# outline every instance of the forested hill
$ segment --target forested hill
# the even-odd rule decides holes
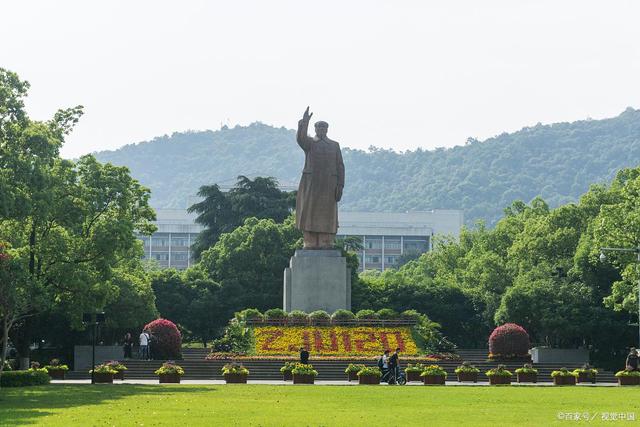
[[[464,210],[467,223],[484,218],[491,225],[502,215],[503,209],[517,199],[527,202],[538,195],[554,206],[574,201],[594,183],[609,182],[620,168],[639,165],[640,159],[640,111],[629,108],[615,118],[533,126],[482,141],[470,139],[464,146],[428,151],[420,149],[401,153],[377,148],[369,152],[342,147],[346,170],[346,186],[341,208],[345,210],[396,211],[456,208]],[[96,153],[97,159],[130,167],[133,176],[152,189],[152,202],[155,207],[185,208],[188,199],[203,184],[219,183],[232,184],[238,175],[271,176],[288,183],[297,183],[304,160],[303,154],[296,144],[293,130],[255,123],[247,127],[223,128],[218,131],[177,133],[112,151]]]

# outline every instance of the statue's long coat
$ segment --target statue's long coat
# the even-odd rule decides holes
[[[297,141],[305,153],[305,163],[297,194],[296,205],[296,225],[299,230],[306,231],[337,234],[338,224],[337,202],[336,198],[339,187],[341,192],[344,185],[344,166],[339,144],[325,137],[321,139],[309,137],[307,133],[308,129],[308,121],[300,120],[298,124]]]

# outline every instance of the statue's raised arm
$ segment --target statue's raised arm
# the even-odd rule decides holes
[[[309,112],[309,107],[307,107],[304,113],[302,119],[298,123],[298,127],[296,139],[301,148],[306,151],[310,146],[311,143],[313,143],[313,139],[308,136],[308,128],[309,122],[313,114]]]

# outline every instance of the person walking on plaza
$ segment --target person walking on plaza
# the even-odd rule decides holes
[[[308,364],[309,358],[309,352],[303,347],[301,347],[300,350],[300,363],[304,364]]]
[[[131,333],[127,332],[124,337],[123,347],[124,353],[124,358],[127,359],[132,359],[133,339]]]
[[[638,371],[638,362],[639,360],[636,348],[632,347],[626,359],[626,368],[627,370]]]
[[[142,331],[139,337],[139,359],[143,360],[147,360],[149,355],[148,348],[149,340],[149,336],[147,332],[146,331]]]

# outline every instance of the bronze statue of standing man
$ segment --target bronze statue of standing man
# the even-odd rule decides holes
[[[302,119],[298,122],[297,139],[298,143],[305,153],[305,163],[297,194],[296,205],[296,226],[303,232],[304,244],[304,249],[328,249],[333,247],[334,241],[338,226],[338,219],[337,202],[341,200],[344,184],[344,166],[339,144],[327,138],[328,123],[321,121],[315,123],[315,137],[308,137],[308,126],[312,114],[307,106]]]

